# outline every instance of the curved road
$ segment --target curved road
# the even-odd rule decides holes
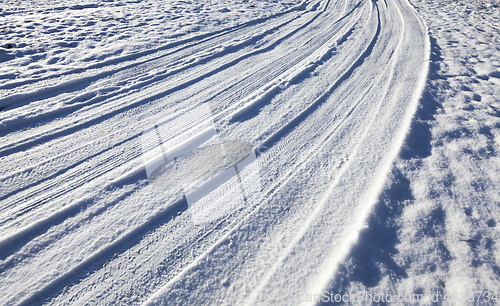
[[[322,292],[336,275],[336,268],[350,250],[378,196],[407,131],[426,79],[429,45],[426,26],[406,0],[316,0],[274,16],[172,44],[131,57],[125,57],[80,70],[22,83],[7,83],[0,86],[0,134],[2,138],[0,145],[0,295],[6,305],[110,303],[184,305],[292,305],[306,302],[304,297]],[[255,186],[253,197],[246,194],[238,207],[206,222],[193,222],[196,210],[180,188],[164,188],[149,183],[150,150],[164,156],[183,149],[210,129],[221,139],[240,139],[256,148],[247,168],[256,170],[246,177],[243,169],[230,184]]]

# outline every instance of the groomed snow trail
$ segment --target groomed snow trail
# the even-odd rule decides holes
[[[429,47],[426,26],[406,0],[330,0],[309,2],[277,15],[164,46],[155,51],[117,59],[84,71],[63,72],[26,83],[5,83],[0,89],[1,162],[0,175],[0,295],[6,305],[113,303],[118,304],[221,305],[300,305],[305,295],[320,293],[336,273],[337,266],[352,246],[380,192],[389,169],[400,148],[419,99],[426,78]],[[141,136],[152,126],[165,126],[179,118],[189,118],[202,106],[209,106],[209,116],[185,123],[186,129],[171,134],[176,145],[190,139],[208,122],[213,122],[221,138],[245,140],[255,146],[261,195],[245,202],[245,206],[219,219],[201,225],[193,224],[191,211],[182,192],[151,185],[145,172]]]

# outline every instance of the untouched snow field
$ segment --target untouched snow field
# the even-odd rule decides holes
[[[287,0],[209,1],[107,0],[44,1],[0,0],[0,304],[5,305],[263,305],[366,304],[445,305],[498,304],[500,285],[500,129],[500,5],[497,1],[401,0]]]

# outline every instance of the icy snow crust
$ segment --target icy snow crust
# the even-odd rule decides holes
[[[498,132],[498,49],[490,46],[498,37],[496,5],[470,8],[468,3],[414,1],[413,6],[405,0],[133,1],[30,1],[2,0],[0,7],[0,182],[0,296],[4,305],[64,304],[199,305],[283,305],[335,303],[338,297],[352,305],[351,293],[407,295],[422,294],[422,300],[409,300],[406,304],[431,304],[434,293],[477,290],[492,292],[499,286],[498,249]],[[465,305],[471,302],[440,300],[436,304]],[[168,173],[184,174],[181,180]]]

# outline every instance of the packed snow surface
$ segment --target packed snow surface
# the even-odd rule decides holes
[[[500,216],[500,48],[499,7],[496,1],[354,0],[282,0],[214,1],[102,0],[48,1],[0,0],[0,302],[5,305],[69,304],[186,305],[437,304],[454,305],[497,304],[500,285],[500,234],[497,226]]]

